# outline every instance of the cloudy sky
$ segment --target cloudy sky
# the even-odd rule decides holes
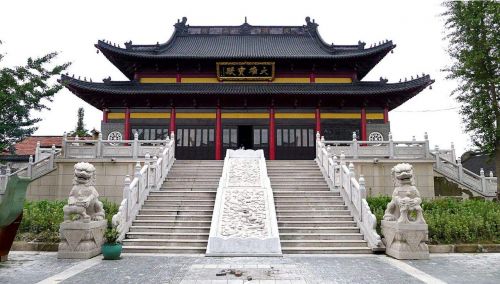
[[[396,140],[409,140],[413,135],[422,140],[424,132],[428,131],[432,146],[436,144],[447,149],[454,140],[458,154],[470,147],[470,142],[464,133],[456,103],[450,95],[456,83],[445,79],[445,73],[441,71],[450,62],[445,50],[447,45],[443,38],[443,21],[439,14],[443,12],[440,1],[289,1],[252,0],[244,1],[127,1],[99,1],[95,0],[77,1],[47,0],[4,0],[1,5],[0,28],[0,52],[7,56],[0,64],[9,66],[23,64],[27,57],[41,56],[52,51],[60,51],[59,62],[72,62],[69,73],[99,81],[109,75],[114,81],[127,79],[101,54],[97,54],[94,45],[99,38],[122,44],[130,39],[136,44],[149,44],[166,41],[173,32],[173,25],[179,18],[186,16],[190,25],[241,25],[246,15],[250,24],[259,25],[302,25],[306,16],[313,18],[319,25],[319,31],[325,41],[337,44],[355,44],[360,40],[370,44],[388,39],[397,44],[396,49],[377,65],[364,80],[378,80],[382,76],[393,82],[423,73],[430,74],[436,81],[431,90],[427,89],[389,114],[392,131]],[[75,128],[77,108],[85,107],[85,123],[88,129],[99,128],[102,113],[78,98],[67,90],[63,90],[54,97],[54,102],[48,104],[52,110],[33,114],[42,118],[36,135],[60,135]]]

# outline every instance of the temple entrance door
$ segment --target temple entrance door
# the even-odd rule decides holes
[[[310,160],[314,159],[315,153],[315,136],[313,127],[305,126],[276,126],[276,159],[283,160]]]
[[[210,160],[215,158],[215,128],[208,126],[178,126],[176,133],[176,154],[175,152],[176,159],[185,160]]]
[[[238,148],[251,149],[253,149],[253,127],[250,125],[241,125],[237,127],[238,131],[237,132]]]

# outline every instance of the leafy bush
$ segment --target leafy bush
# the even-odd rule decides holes
[[[117,242],[117,240],[120,234],[114,227],[110,227],[112,228],[107,228],[107,230],[105,232],[104,236],[106,240],[105,244],[116,244]]]
[[[500,203],[481,200],[468,200],[462,201],[448,198],[444,199],[424,200],[422,204],[425,219],[429,227],[429,239],[430,243],[435,244],[465,243],[500,243]],[[377,230],[380,234],[380,221],[382,218],[388,202],[389,202],[391,197],[381,196],[379,197],[372,197],[367,199],[372,211],[376,216],[378,221]]]
[[[60,241],[59,234],[59,225],[64,220],[63,208],[67,203],[64,201],[50,201],[45,200],[41,201],[28,201],[24,203],[23,216],[16,239],[16,240],[31,241],[56,243]],[[118,209],[117,205],[105,199],[102,200],[107,219],[109,224],[113,215],[117,213]]]

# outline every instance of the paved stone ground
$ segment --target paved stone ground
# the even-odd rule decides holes
[[[12,252],[8,262],[0,263],[0,283],[50,283],[179,283],[183,284],[218,283],[280,284],[317,283],[437,283],[500,283],[500,254],[432,254],[430,260],[410,261],[400,261],[381,255],[361,255],[299,256],[269,257],[213,258],[200,255],[179,255],[125,254],[120,261],[103,261],[100,256],[87,261],[71,260],[58,260],[55,253]],[[240,277],[230,274],[223,276],[215,276],[218,271],[231,269],[239,270],[244,274]],[[252,276],[252,280],[248,282],[248,276]]]

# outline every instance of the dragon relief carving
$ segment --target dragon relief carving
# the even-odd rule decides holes
[[[268,234],[268,229],[266,225],[267,221],[266,212],[265,192],[262,190],[246,189],[227,190],[224,197],[225,198],[221,225],[221,235],[227,237],[237,237],[244,238],[250,237],[265,238]]]
[[[260,177],[260,168],[258,159],[234,159],[230,161],[230,169],[228,179],[228,186],[231,187],[258,186],[261,186]]]

